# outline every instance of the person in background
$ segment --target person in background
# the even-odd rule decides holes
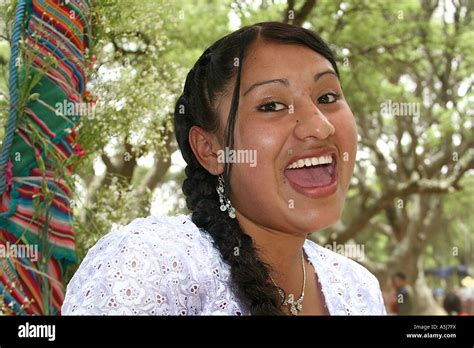
[[[391,278],[392,284],[395,290],[396,294],[395,301],[393,302],[391,307],[393,312],[398,315],[414,315],[415,311],[413,298],[414,298],[412,290],[408,284],[406,275],[402,272],[398,272],[393,274]]]
[[[448,315],[468,315],[468,314],[462,311],[462,305],[460,297],[455,293],[454,292],[450,292],[448,293],[447,293],[443,301],[443,307],[446,311]]]

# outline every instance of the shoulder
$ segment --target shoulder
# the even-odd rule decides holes
[[[359,259],[363,259],[364,255],[364,249],[357,249],[357,245],[343,245],[339,248],[332,246],[334,250],[321,246],[310,240],[306,240],[305,245],[305,249],[311,262],[314,266],[318,275],[326,300],[333,310],[331,314],[382,315],[386,314],[384,304],[378,279],[368,270],[359,263],[343,255],[347,255]]]
[[[217,257],[216,251],[211,242],[192,222],[189,217],[182,215],[173,217],[162,217],[152,216],[136,219],[127,225],[102,237],[89,251],[68,285],[62,310],[62,314],[181,314],[186,315],[199,313],[203,304],[203,295],[207,292],[209,269],[212,262],[212,256]]]
[[[121,245],[133,247],[140,246],[148,246],[157,247],[157,250],[169,252],[179,252],[184,250],[188,247],[196,249],[210,243],[188,216],[180,215],[171,217],[150,215],[144,218],[137,218],[127,225],[109,233],[102,237],[90,251],[91,255],[100,251],[103,253],[109,251],[114,252],[117,246]],[[173,247],[181,246],[177,249]]]
[[[337,247],[332,250],[326,247],[321,246],[314,242],[308,239],[305,243],[305,247],[308,247],[321,263],[329,267],[337,272],[343,272],[352,274],[352,278],[362,282],[368,285],[374,285],[379,286],[377,278],[361,264],[345,256],[341,253],[339,253]],[[341,250],[346,255],[348,254],[355,258],[359,258],[363,257],[363,254],[358,253],[355,244],[353,248],[345,244]]]

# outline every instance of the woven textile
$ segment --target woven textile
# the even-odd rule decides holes
[[[80,105],[86,103],[86,63],[90,40],[91,2],[84,0],[18,0],[17,15],[22,2],[25,8],[21,21],[24,44],[16,71],[11,66],[10,74],[18,74],[18,90],[10,91],[10,96],[35,81],[29,90],[25,103],[16,105],[18,115],[10,147],[4,151],[8,156],[5,168],[0,168],[0,173],[5,184],[0,201],[0,247],[7,252],[30,249],[30,256],[18,253],[3,258],[0,252],[0,294],[12,314],[59,314],[64,295],[62,280],[65,266],[76,261],[73,222],[73,211],[70,203],[71,191],[67,180],[73,173],[72,162],[85,153],[76,142],[76,128],[81,116],[78,108],[58,107],[64,105]],[[37,249],[37,255],[31,255]]]

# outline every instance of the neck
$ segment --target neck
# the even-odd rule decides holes
[[[288,293],[292,293],[299,297],[303,279],[303,275],[301,257],[302,250],[306,235],[294,235],[279,231],[267,228],[256,223],[237,212],[239,222],[244,231],[253,239],[260,260],[270,266],[269,273],[279,287],[283,288]]]

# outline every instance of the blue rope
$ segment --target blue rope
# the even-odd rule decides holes
[[[16,314],[17,315],[27,315],[26,311],[24,311],[14,298],[3,285],[0,281],[0,294],[3,298],[4,304],[11,308],[12,312]]]
[[[9,69],[9,88],[10,102],[9,117],[7,125],[6,132],[0,157],[0,196],[2,195],[6,185],[6,170],[7,162],[10,156],[10,150],[16,127],[16,122],[18,110],[19,95],[18,94],[18,69],[17,65],[19,53],[19,42],[21,37],[23,21],[26,5],[26,0],[18,0],[16,11],[14,24],[11,42],[12,42]]]

